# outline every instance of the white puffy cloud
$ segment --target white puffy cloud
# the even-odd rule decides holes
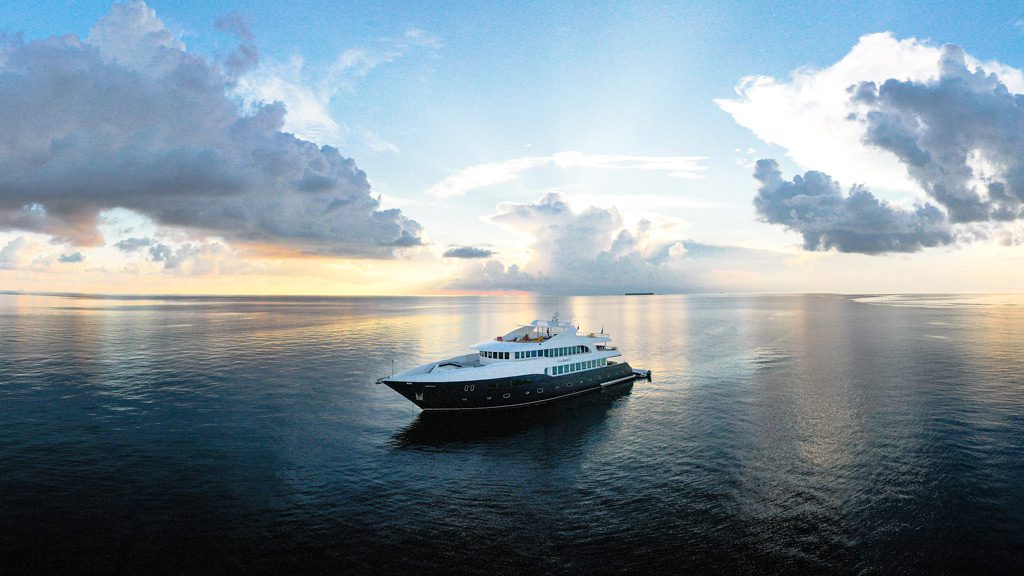
[[[436,197],[445,198],[463,195],[471,191],[515,180],[528,171],[542,167],[553,167],[561,169],[580,168],[661,172],[671,177],[690,179],[703,178],[704,166],[700,163],[706,158],[694,156],[655,156],[612,154],[591,154],[575,151],[566,151],[547,156],[531,156],[467,167],[456,172],[430,187],[426,193]]]
[[[920,190],[897,157],[887,151],[864,143],[865,125],[855,119],[864,106],[851,99],[851,87],[868,81],[880,85],[889,79],[907,82],[927,83],[936,80],[940,73],[941,48],[913,38],[898,40],[889,32],[864,35],[847,55],[827,68],[798,68],[787,80],[755,75],[743,78],[736,89],[737,98],[715,100],[719,107],[763,141],[783,147],[791,159],[805,169],[821,170],[844,182],[866,184],[875,188],[911,191]],[[996,62],[982,62],[967,56],[965,62],[971,71],[981,68],[996,75],[1012,93],[1024,93],[1024,77],[1019,70]]]
[[[560,193],[548,193],[533,203],[500,203],[497,213],[489,218],[492,222],[530,239],[529,260],[524,266],[504,264],[494,259],[464,266],[458,279],[451,284],[454,288],[477,290],[520,290],[565,294],[599,294],[645,291],[673,293],[715,289],[749,290],[752,270],[782,267],[782,258],[772,253],[725,246],[713,246],[667,235],[649,220],[641,220],[634,226],[626,226],[617,209],[593,207],[575,211]]]
[[[29,242],[24,238],[19,236],[9,241],[0,248],[0,269],[11,269],[18,268],[24,265],[28,262],[24,255],[23,250]]]
[[[159,224],[183,228],[237,242],[275,245],[287,251],[374,257],[388,257],[396,248],[419,244],[420,227],[397,210],[381,210],[362,171],[339,151],[283,132],[287,109],[281,104],[255,104],[248,115],[241,115],[229,92],[238,80],[232,76],[251,65],[243,59],[224,67],[186,49],[143,2],[136,0],[116,5],[94,27],[87,41],[68,35],[25,43],[17,38],[0,38],[0,175],[0,228],[41,232],[78,246],[100,245],[99,213],[119,206],[147,216]],[[220,26],[244,38],[249,32],[236,20],[227,20]]]
[[[1001,243],[1014,243],[1018,227],[1007,224],[1024,217],[1024,148],[1019,135],[1024,124],[1023,77],[1019,70],[996,62],[979,62],[954,45],[932,46],[914,39],[897,41],[888,33],[863,36],[850,53],[836,64],[823,70],[797,69],[788,83],[764,77],[746,78],[739,88],[739,100],[719,100],[718,105],[764,140],[781,145],[797,163],[815,169],[791,182],[782,180],[774,161],[760,161],[754,175],[762,184],[754,203],[762,218],[802,233],[806,249],[869,253],[917,251],[925,247],[992,238]],[[909,210],[879,199],[860,183],[892,188],[913,189],[928,200]],[[849,195],[843,195],[832,175],[853,184]]]

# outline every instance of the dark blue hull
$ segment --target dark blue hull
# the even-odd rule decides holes
[[[412,383],[387,379],[382,382],[424,410],[478,410],[508,408],[540,404],[598,389],[604,384],[633,380],[635,376],[628,363],[622,362],[579,372],[557,376],[534,374],[503,378],[460,382]]]

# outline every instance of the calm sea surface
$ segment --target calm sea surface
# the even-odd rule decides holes
[[[1020,574],[1024,569],[1024,299],[1017,297],[682,296],[281,299],[220,298],[152,300],[0,295],[0,572],[129,573],[261,572],[418,572],[500,574],[690,573]],[[467,417],[428,417],[374,378],[452,353],[557,310],[589,330],[611,332],[632,365],[653,370],[655,377],[534,409]]]

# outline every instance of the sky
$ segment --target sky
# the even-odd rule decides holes
[[[834,292],[851,293],[1020,291],[1024,253],[1024,5],[1006,2],[936,3],[561,2],[557,3],[129,2],[46,1],[14,4],[0,16],[0,290],[151,294],[439,294],[527,292],[570,294],[753,292]]]

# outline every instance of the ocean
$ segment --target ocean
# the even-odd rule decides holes
[[[0,572],[7,574],[285,573],[610,574],[624,573],[1005,574],[1024,572],[1024,300],[1018,296],[671,295],[580,297],[518,296],[393,298],[131,298],[5,294],[0,295]],[[609,332],[633,366],[652,370],[654,377],[534,408],[464,416],[423,413],[375,378],[437,359],[556,312],[587,330]]]

